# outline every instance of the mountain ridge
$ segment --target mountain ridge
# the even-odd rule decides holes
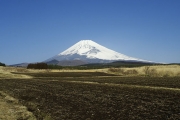
[[[101,45],[91,40],[82,40],[78,42],[66,50],[61,53],[58,54],[58,56],[65,55],[74,55],[72,54],[84,55],[88,58],[93,59],[93,58],[97,59],[110,60],[139,60],[136,58],[130,57],[125,55],[112,50]]]
[[[76,60],[80,60],[85,62],[86,63],[107,63],[115,61],[129,61],[151,62],[149,61],[148,61],[131,57],[125,55],[112,50],[101,45],[91,40],[81,40],[64,51],[44,61],[46,62],[53,61],[51,60],[63,61],[68,60],[66,61]]]
[[[90,62],[90,61],[94,61],[96,59],[108,61],[126,60],[139,61],[143,61],[148,62],[148,61],[131,57],[125,55],[112,50],[105,47],[91,40],[81,40],[69,48],[62,52],[58,54],[53,57],[46,60],[46,61],[50,61],[54,59],[55,60],[61,61],[62,60],[84,60]]]

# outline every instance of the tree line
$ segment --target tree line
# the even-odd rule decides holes
[[[5,64],[0,62],[0,66],[7,66]]]
[[[32,64],[33,63],[29,64],[28,63],[27,69],[48,69],[48,65],[45,63],[38,63]]]

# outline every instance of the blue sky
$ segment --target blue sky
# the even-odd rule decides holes
[[[13,64],[25,62],[41,62],[65,50],[77,42],[84,39],[90,39],[108,48],[129,56],[138,58],[158,62],[175,63],[180,63],[180,0],[0,0],[0,62],[7,64]]]

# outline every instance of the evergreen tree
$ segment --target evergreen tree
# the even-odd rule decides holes
[[[0,66],[7,66],[5,64],[0,62]]]
[[[28,64],[27,69],[47,69],[48,67],[49,66],[45,63],[36,63],[34,64]]]

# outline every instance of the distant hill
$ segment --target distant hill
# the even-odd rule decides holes
[[[20,64],[15,64],[9,66],[16,67],[27,67],[29,63],[18,63]]]
[[[60,62],[59,61],[54,59],[45,63],[49,64],[47,65],[56,65]]]
[[[64,61],[59,61],[58,65],[63,66],[77,66],[85,64],[87,64],[87,63],[80,60],[62,60]]]
[[[79,60],[64,60],[60,61],[54,60],[50,60],[52,61],[45,62],[49,65],[53,65],[66,66],[76,66],[80,65],[87,64],[86,62]]]
[[[116,62],[106,63],[97,63],[87,64],[81,65],[81,67],[92,68],[103,68],[118,67],[137,67],[149,65],[153,65],[157,63],[150,63],[144,62],[130,61],[114,61]]]

